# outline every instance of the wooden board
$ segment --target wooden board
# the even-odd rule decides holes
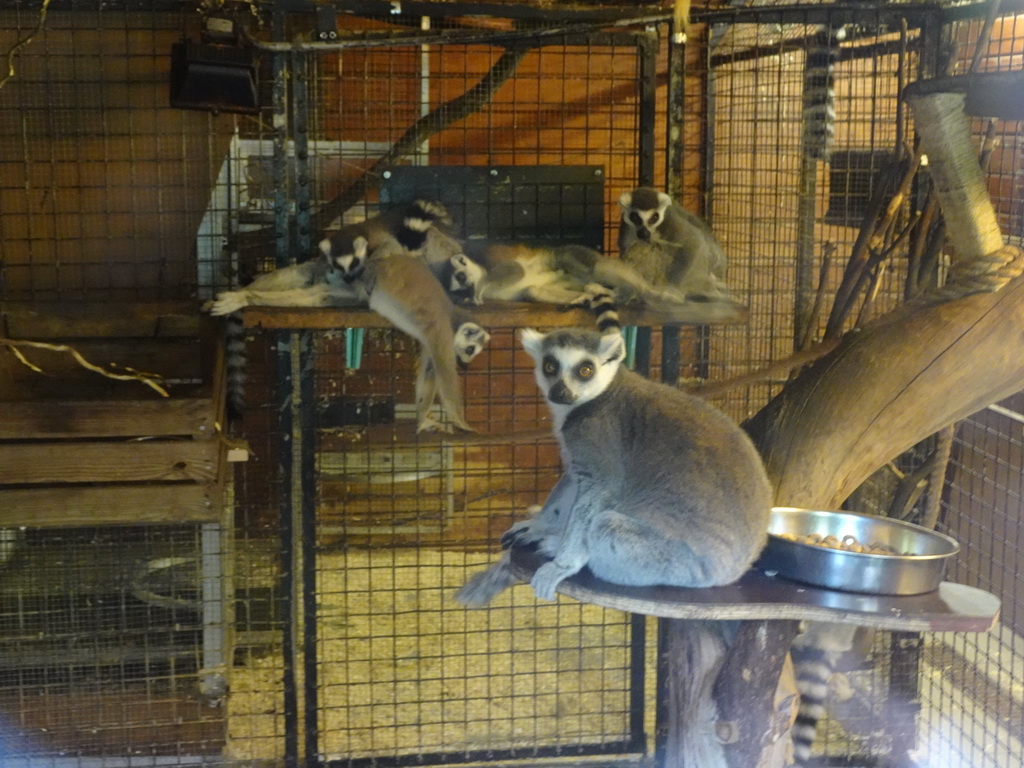
[[[586,570],[562,582],[557,592],[584,602],[634,613],[676,619],[727,620],[807,620],[848,624],[898,631],[989,631],[999,617],[1000,601],[996,596],[976,588],[944,581],[936,591],[914,596],[884,596],[824,589],[767,576],[753,568],[734,584],[713,588],[645,587],[626,587],[599,580]],[[517,576],[526,582],[546,559],[531,550],[514,549],[512,563]]]
[[[211,320],[201,312],[199,302],[140,302],[118,303],[114,308],[110,304],[84,303],[0,303],[0,331],[8,338],[38,340],[101,338],[156,338],[195,337],[209,335]]]
[[[180,484],[115,485],[96,487],[59,486],[36,489],[0,489],[0,527],[67,527],[109,525],[172,524],[207,522],[220,522],[220,486],[214,484],[198,485]]]
[[[315,308],[265,307],[247,307],[243,312],[243,320],[247,327],[271,329],[329,330],[343,328],[389,328],[393,326],[386,319],[367,308]],[[595,321],[587,309],[565,308],[548,304],[516,302],[494,302],[478,307],[465,307],[469,314],[483,327],[545,327],[593,326]],[[624,325],[651,326],[674,325],[708,325],[708,305],[695,301],[670,322],[663,316],[631,307],[621,307],[619,311]],[[748,314],[745,308],[737,307],[728,317],[713,320],[714,324],[733,324],[746,322]]]
[[[25,444],[0,444],[0,466],[4,467],[3,484],[24,484],[102,482],[211,482],[216,480],[218,456],[221,447],[217,441],[182,440],[155,442],[80,442]]]
[[[152,400],[59,402],[43,401],[0,401],[0,439],[41,439],[187,435],[197,439],[211,439],[215,433],[215,403],[209,399],[197,398],[176,399],[156,397]]]

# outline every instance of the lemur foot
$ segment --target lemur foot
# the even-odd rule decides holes
[[[207,305],[209,313],[214,316],[220,316],[230,314],[243,308],[248,305],[244,291],[229,291],[218,294],[217,299]]]

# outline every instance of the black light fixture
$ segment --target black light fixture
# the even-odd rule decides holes
[[[201,44],[186,40],[172,45],[170,88],[170,103],[172,107],[218,112],[257,113],[259,109],[258,98],[258,70],[254,49],[239,45],[235,21],[228,16],[210,15],[205,18]]]

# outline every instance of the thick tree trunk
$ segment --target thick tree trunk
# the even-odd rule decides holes
[[[930,305],[910,304],[847,336],[835,351],[808,367],[746,426],[761,451],[780,505],[835,508],[876,469],[930,434],[1024,387],[1024,279],[1017,277],[998,291]]]

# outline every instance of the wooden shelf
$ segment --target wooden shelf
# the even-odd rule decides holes
[[[172,338],[201,336],[211,320],[202,313],[198,301],[164,301],[131,303],[96,303],[92,302],[38,303],[0,302],[0,334],[10,338],[42,341],[56,339],[136,338]]]
[[[299,308],[254,306],[243,309],[243,322],[247,327],[264,329],[329,330],[344,328],[388,328],[393,327],[387,320],[368,308]],[[585,309],[537,303],[515,302],[496,302],[478,306],[462,306],[483,327],[545,327],[594,326],[593,316]],[[624,325],[646,326],[728,324],[746,323],[748,314],[745,308],[730,305],[727,315],[709,319],[709,305],[694,301],[671,320],[660,314],[629,306],[621,307],[619,311]]]
[[[708,588],[652,587],[626,587],[599,580],[586,569],[559,584],[558,592],[580,601],[634,613],[672,619],[720,620],[806,620],[847,624],[897,631],[961,631],[984,632],[992,628],[999,616],[1000,602],[996,596],[977,588],[943,581],[938,590],[919,595],[897,596],[858,593],[820,588],[766,575],[753,568],[732,585]],[[527,582],[546,559],[532,550],[513,549],[512,564],[516,575]]]

